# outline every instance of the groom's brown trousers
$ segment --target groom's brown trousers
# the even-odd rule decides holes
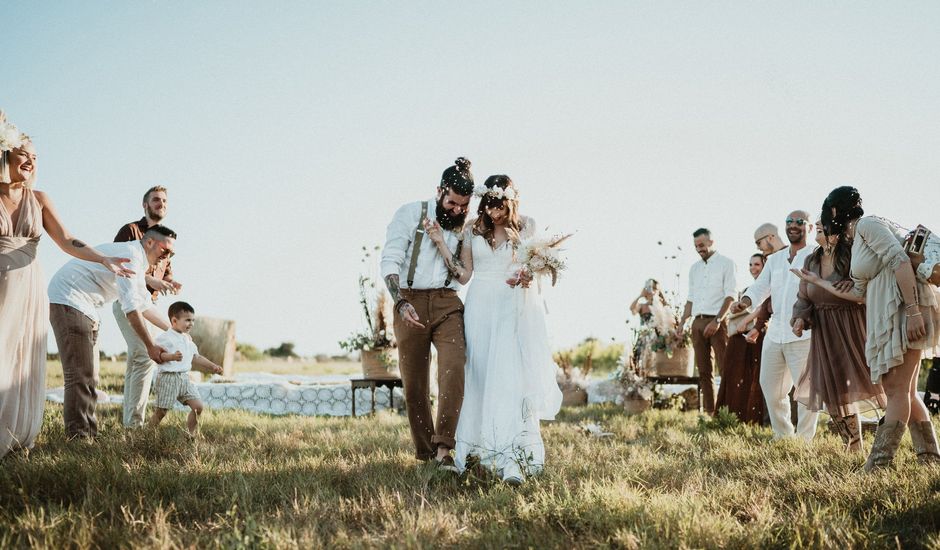
[[[400,295],[414,307],[424,328],[420,329],[406,326],[396,310],[394,326],[399,348],[399,361],[402,377],[409,421],[418,459],[427,460],[435,456],[439,445],[453,450],[455,443],[455,434],[464,394],[464,372],[466,357],[463,317],[464,306],[454,290],[444,289],[416,290],[403,288]],[[430,347],[432,342],[438,354],[438,400],[436,423],[432,419],[430,396]]]

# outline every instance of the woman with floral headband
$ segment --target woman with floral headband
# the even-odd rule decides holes
[[[468,241],[461,258],[450,265],[454,274],[462,284],[474,277],[467,293],[464,318],[467,349],[464,402],[457,428],[455,457],[458,468],[463,470],[475,463],[498,474],[506,483],[517,484],[543,469],[545,452],[540,433],[539,420],[552,420],[560,408],[562,396],[555,379],[555,366],[548,343],[541,298],[528,285],[530,278],[524,275],[515,253],[518,243],[535,234],[535,221],[519,214],[519,202],[516,187],[507,175],[490,176],[476,194],[481,198],[477,211],[478,216],[465,233],[464,240]],[[430,236],[438,244],[439,232],[434,227]]]
[[[854,289],[848,292],[838,291],[832,282],[806,269],[793,271],[804,280],[842,298],[866,303],[866,334],[865,355],[873,383],[880,382],[887,398],[885,413],[865,465],[865,470],[890,466],[906,429],[910,428],[912,442],[918,459],[921,463],[940,463],[940,449],[927,409],[916,393],[921,358],[925,351],[931,354],[940,342],[940,311],[937,298],[929,284],[917,279],[909,258],[903,249],[904,232],[892,222],[876,216],[865,216],[859,191],[853,187],[844,186],[834,189],[825,199],[822,209],[822,222],[827,235],[837,235],[851,244],[851,276],[855,284]]]
[[[37,158],[31,139],[6,120],[0,110],[0,458],[12,449],[31,447],[41,427],[45,398],[45,373],[49,308],[45,281],[35,254],[43,228],[62,250],[75,257],[101,263],[117,274],[128,274],[121,264],[128,259],[105,257],[70,234],[62,224],[49,198],[43,193],[32,189],[36,176]]]

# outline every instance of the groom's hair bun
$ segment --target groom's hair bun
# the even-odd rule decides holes
[[[440,188],[444,190],[450,189],[463,196],[469,196],[473,193],[474,187],[474,180],[470,168],[472,164],[470,160],[464,157],[459,157],[455,160],[454,165],[444,170],[441,177]]]

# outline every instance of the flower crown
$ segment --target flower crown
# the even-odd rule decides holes
[[[7,121],[5,115],[0,110],[0,152],[6,152],[21,147],[29,138],[24,134],[12,123]]]
[[[516,200],[518,199],[518,193],[515,188],[509,187],[505,189],[498,186],[494,186],[490,188],[483,186],[479,186],[474,189],[474,195],[480,197],[489,196],[497,199]]]

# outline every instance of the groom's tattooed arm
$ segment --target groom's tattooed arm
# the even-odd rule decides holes
[[[458,279],[462,276],[465,266],[463,262],[456,253],[449,258],[445,258],[445,263],[446,267],[451,274]]]
[[[389,292],[395,305],[396,312],[399,306],[400,307],[402,299],[400,293],[400,288],[399,275],[395,274],[386,275],[385,281]]]

